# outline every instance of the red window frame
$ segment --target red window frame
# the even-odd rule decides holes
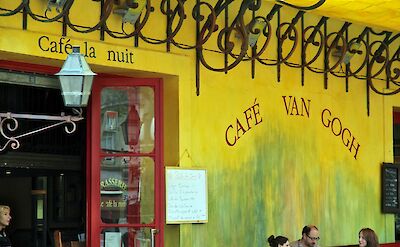
[[[90,108],[88,112],[88,134],[87,179],[87,246],[91,246],[95,247],[100,246],[100,234],[102,229],[112,227],[122,227],[137,226],[133,224],[106,224],[101,221],[100,196],[100,162],[103,157],[111,155],[101,152],[100,141],[100,98],[102,88],[113,86],[148,86],[154,88],[154,95],[155,136],[154,151],[148,154],[141,154],[137,156],[148,156],[154,158],[155,164],[154,193],[155,210],[155,216],[154,223],[150,224],[138,224],[146,227],[150,227],[158,229],[156,236],[156,247],[160,247],[164,246],[164,223],[165,219],[164,192],[164,186],[163,143],[163,119],[162,108],[163,96],[162,80],[157,78],[141,78],[119,77],[104,75],[97,75],[93,83]],[[126,154],[115,154],[114,157],[122,156],[126,156]]]

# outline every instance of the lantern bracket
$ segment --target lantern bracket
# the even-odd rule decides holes
[[[2,147],[0,144],[0,152],[5,150],[8,146],[14,150],[20,148],[20,139],[26,137],[48,130],[52,129],[59,126],[64,125],[64,130],[68,135],[76,131],[76,122],[83,120],[82,113],[82,109],[77,109],[73,108],[74,115],[66,115],[63,111],[60,116],[43,115],[25,114],[18,114],[9,112],[5,113],[0,113],[0,134],[6,141]],[[19,125],[18,119],[42,120],[55,123],[23,133],[13,134],[18,129]]]

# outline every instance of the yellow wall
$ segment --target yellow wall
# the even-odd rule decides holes
[[[380,197],[380,163],[393,161],[392,142],[392,106],[400,106],[400,101],[397,96],[380,96],[374,93],[370,94],[370,115],[367,114],[366,81],[351,78],[349,82],[349,92],[345,92],[345,80],[329,76],[328,89],[324,89],[323,75],[306,71],[304,85],[302,87],[300,70],[283,65],[279,83],[277,79],[277,67],[257,64],[255,79],[251,78],[251,62],[243,62],[228,73],[213,72],[201,66],[200,75],[201,82],[200,96],[196,96],[195,85],[195,50],[183,50],[172,46],[171,52],[165,52],[165,45],[152,45],[141,42],[134,48],[132,39],[114,39],[106,35],[105,41],[99,40],[99,31],[83,34],[68,30],[66,39],[72,44],[87,45],[95,50],[96,56],[86,58],[94,71],[136,77],[162,77],[164,82],[164,141],[165,166],[199,167],[206,168],[208,176],[208,223],[198,224],[165,225],[165,246],[173,247],[204,246],[264,246],[268,235],[286,235],[292,240],[299,239],[302,227],[306,224],[316,224],[320,229],[321,245],[326,246],[350,244],[357,244],[359,230],[363,227],[370,227],[376,230],[382,243],[394,241],[394,215],[381,214]],[[62,39],[60,23],[41,23],[28,19],[28,30],[21,30],[21,15],[0,18],[0,51],[1,59],[60,66],[66,54],[43,51],[38,46],[38,41],[43,35],[57,42]],[[98,11],[99,4],[92,1],[76,1],[77,6],[71,9],[71,15],[76,23],[95,25],[96,12],[89,12],[83,17],[80,10],[90,8]],[[146,35],[162,39],[164,19],[156,8],[144,31]],[[358,151],[353,147],[351,151],[325,124],[336,117],[334,131],[340,131],[339,121],[359,146]],[[194,23],[189,13],[187,22],[177,37],[181,43],[193,45],[195,41]],[[120,63],[106,60],[110,50],[134,54],[132,63]],[[208,60],[218,68],[223,67],[223,55],[209,51],[203,51]],[[119,16],[111,15],[109,25],[117,31],[121,24]],[[32,9],[40,13],[45,7],[44,1],[32,1]],[[297,11],[285,8],[282,12],[283,19],[291,20]],[[275,37],[265,58],[276,59]],[[0,4],[2,8],[14,9],[19,4],[9,1]],[[344,22],[332,20],[329,26],[331,30],[339,29]],[[316,23],[320,17],[307,14],[306,23]],[[215,34],[205,48],[217,49]],[[232,147],[226,142],[226,132],[231,145],[235,135],[241,136]],[[352,25],[352,31],[358,34],[364,27]],[[301,53],[297,49],[292,59],[298,63]],[[238,9],[232,8],[230,13],[236,13]],[[265,5],[268,10],[273,5]],[[322,58],[318,63],[322,68]],[[325,109],[332,113],[329,117]]]

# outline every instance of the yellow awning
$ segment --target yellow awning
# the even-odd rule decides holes
[[[308,11],[308,12],[323,16],[350,22],[356,24],[364,25],[369,27],[387,31],[400,31],[400,0],[326,0],[323,4],[316,9]],[[318,0],[286,0],[281,2],[289,3],[298,6],[311,6],[321,1]]]

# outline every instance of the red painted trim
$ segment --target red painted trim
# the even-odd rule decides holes
[[[400,124],[400,112],[393,112],[393,124]]]
[[[160,231],[157,235],[157,240],[160,244],[160,247],[164,246],[164,236],[165,214],[165,177],[165,173],[163,147],[164,140],[163,137],[164,136],[163,129],[163,118],[164,120],[163,111],[163,83],[160,78],[156,84],[156,90],[157,94],[155,107],[156,113],[155,115],[158,123],[156,130],[158,130],[156,137],[156,144],[158,148],[156,154],[159,159],[158,163],[159,167],[156,174],[157,188],[159,188],[158,193],[156,193],[156,201],[160,203],[156,209],[158,212],[159,217],[158,218],[157,227]]]
[[[53,75],[59,72],[61,68],[62,67],[56,67],[52,66],[42,65],[28,63],[3,60],[0,59],[0,68],[5,69],[13,70],[15,71],[33,73],[44,74]],[[101,73],[97,73],[97,77],[107,78],[110,77],[112,78],[116,76],[108,74]],[[124,77],[122,76],[118,78],[131,78],[129,77]]]
[[[87,154],[92,157],[90,165],[90,196],[89,201],[90,216],[89,223],[90,232],[88,229],[88,246],[96,247],[100,246],[100,234],[103,228],[110,227],[135,227],[139,226],[148,227],[153,227],[159,229],[159,233],[156,236],[156,247],[164,247],[164,231],[165,217],[164,192],[165,188],[164,177],[163,148],[163,133],[162,96],[162,79],[143,79],[123,77],[118,77],[107,75],[103,76],[96,76],[93,85],[91,100],[92,98],[91,111],[91,126],[87,128],[91,133],[91,152]],[[154,196],[155,202],[155,219],[153,223],[140,225],[141,224],[106,224],[101,221],[100,194],[100,161],[106,154],[101,153],[100,141],[100,119],[101,89],[107,86],[150,86],[154,88],[155,104],[154,103],[155,119],[155,153],[146,154],[142,155],[154,157],[155,165],[155,192]],[[115,154],[114,156],[121,156],[121,154]]]
[[[18,62],[4,60],[0,60],[0,68],[14,70],[24,72],[38,73],[49,74],[54,74],[60,71],[60,67],[56,67],[41,65],[33,64]]]
[[[98,133],[100,130],[100,90],[101,90],[99,82],[96,77],[92,90],[91,121],[90,133],[91,131],[91,151],[89,155],[92,157],[90,167],[90,172],[91,182],[90,186],[91,190],[91,195],[89,205],[91,213],[91,218],[86,220],[90,223],[90,241],[87,246],[91,246],[96,247],[100,246],[100,217],[100,184],[100,158],[99,154],[100,146],[100,134]]]
[[[393,243],[386,243],[380,244],[380,247],[400,247],[400,243],[399,242],[395,242]]]

